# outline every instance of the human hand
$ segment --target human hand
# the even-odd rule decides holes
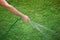
[[[25,22],[29,22],[30,20],[28,16],[24,15],[23,14],[22,20]]]

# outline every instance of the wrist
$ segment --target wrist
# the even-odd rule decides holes
[[[21,14],[20,17],[22,18],[26,15],[23,14]]]

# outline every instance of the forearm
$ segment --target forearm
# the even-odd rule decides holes
[[[15,14],[20,17],[23,17],[24,14],[23,14],[17,10],[17,9],[10,5],[9,5],[5,7],[6,9]]]

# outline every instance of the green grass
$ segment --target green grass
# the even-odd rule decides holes
[[[9,35],[2,36],[2,34],[3,34],[8,30],[9,30],[10,27],[19,17],[6,10],[6,9],[0,6],[0,40],[60,40],[60,0],[7,0],[8,2],[20,11],[25,14],[29,16],[31,20],[39,24],[41,24],[46,27],[52,30],[57,31],[55,32],[59,34],[55,35],[55,34],[48,31],[43,30],[43,27],[42,29],[44,34],[45,32],[46,35],[45,36],[38,31],[34,28],[32,28],[34,27],[30,25],[32,24],[27,23],[23,23],[22,20],[18,20],[18,21],[11,29],[8,34]],[[48,38],[44,37],[48,35],[47,34],[48,34],[51,33],[49,37]]]

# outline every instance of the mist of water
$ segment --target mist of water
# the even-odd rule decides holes
[[[52,30],[49,28],[37,23],[33,21],[28,22],[37,30],[47,38],[51,36],[53,34],[57,35],[55,34],[57,34],[56,31]],[[49,34],[47,34],[43,31],[45,30],[49,32]]]

